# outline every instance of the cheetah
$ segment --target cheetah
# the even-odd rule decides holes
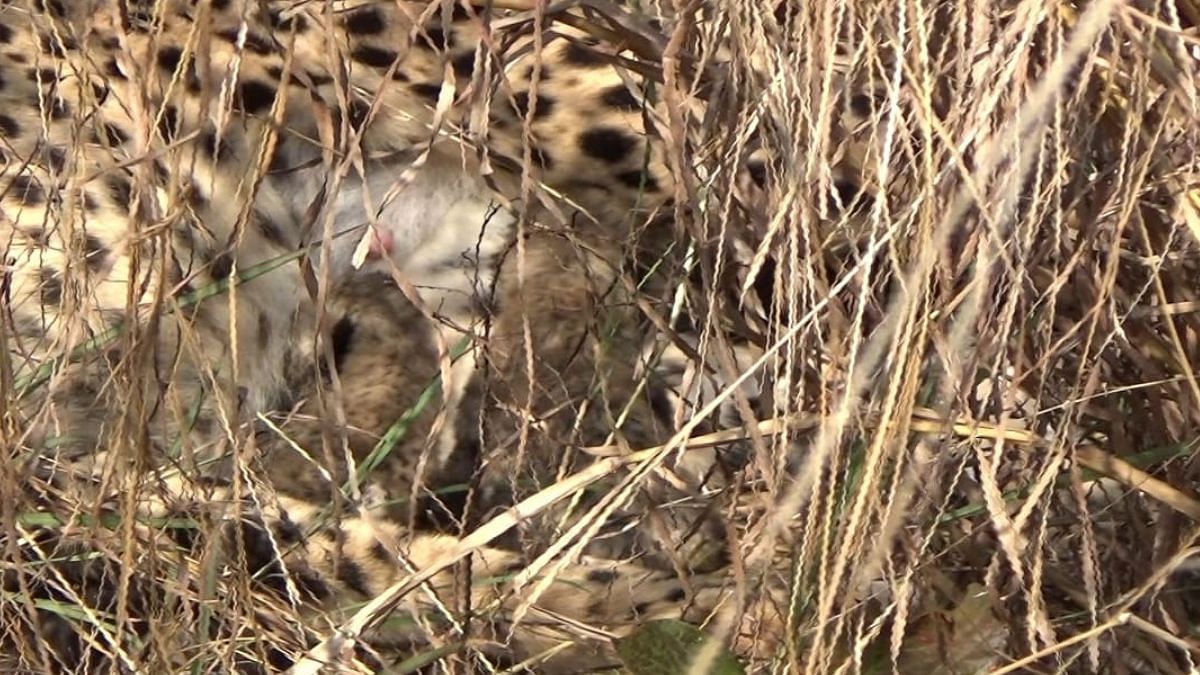
[[[646,125],[648,111],[595,46],[567,31],[532,54],[529,37],[520,37],[505,51],[512,64],[482,48],[487,19],[465,4],[426,17],[415,4],[349,3],[320,10],[302,3],[152,3],[61,3],[3,7],[5,100],[12,101],[2,121],[9,159],[0,238],[5,241],[8,350],[19,382],[39,381],[51,357],[103,339],[111,361],[172,374],[164,391],[145,394],[166,404],[134,408],[158,437],[175,435],[185,403],[201,398],[231,418],[271,409],[283,394],[292,335],[310,330],[322,295],[317,282],[365,257],[404,276],[448,325],[464,326],[492,283],[494,262],[525,222],[571,222],[565,233],[615,261],[626,232],[665,204],[672,186],[663,151]],[[502,69],[504,75],[486,121],[467,103],[488,96]],[[545,190],[566,194],[576,213],[567,216]],[[523,161],[532,138],[534,162]]]
[[[342,443],[355,463],[371,463],[372,481],[389,487],[390,494],[422,481],[421,473],[438,486],[466,483],[480,464],[495,465],[518,453],[516,411],[535,416],[537,430],[527,435],[524,453],[535,464],[581,468],[563,459],[564,448],[602,444],[615,428],[608,411],[619,402],[629,407],[620,433],[633,447],[646,447],[667,440],[665,412],[673,383],[654,376],[642,395],[632,390],[639,383],[630,354],[642,344],[626,326],[629,312],[600,297],[566,259],[557,241],[535,237],[522,278],[528,285],[518,289],[512,263],[501,267],[498,294],[504,304],[517,304],[554,330],[536,330],[529,336],[536,356],[532,393],[525,366],[513,352],[523,351],[525,337],[515,314],[499,316],[479,348],[486,354],[476,362],[467,351],[444,360],[466,362],[471,368],[442,371],[438,324],[420,311],[388,274],[359,271],[333,285],[327,311],[339,317],[330,330],[333,368],[326,367],[320,355],[297,364],[289,379],[296,405],[263,419],[272,429],[260,433],[259,448],[268,483],[315,502],[330,498],[329,487],[349,480]],[[383,437],[399,419],[403,421],[402,436],[384,458],[372,457]],[[596,313],[601,313],[618,326],[603,347],[594,344]],[[323,449],[327,440],[332,440],[334,453],[287,462],[288,455]],[[398,503],[390,516],[402,521],[410,515],[400,495],[392,494]],[[458,389],[445,402],[434,400],[434,389],[446,386]],[[594,392],[597,377],[604,378],[604,393]],[[530,291],[555,282],[553,292]],[[602,411],[588,414],[591,404]],[[613,361],[627,366],[615,371]],[[509,466],[496,473],[520,470]],[[562,435],[568,425],[575,434]]]
[[[320,578],[334,578],[357,596],[368,600],[387,588],[391,574],[379,563],[388,559],[379,548],[399,531],[356,515],[344,516],[331,531],[330,516],[314,506],[337,502],[350,514],[361,508],[399,523],[406,517],[389,506],[345,499],[341,490],[351,470],[364,465],[393,421],[406,415],[424,387],[438,375],[436,350],[432,346],[432,327],[422,336],[422,315],[387,276],[370,273],[353,275],[330,290],[329,311],[336,316],[332,353],[335,364],[329,372],[300,365],[292,378],[298,403],[256,437],[260,453],[249,460],[253,464],[246,476],[262,476],[262,484],[250,486],[250,497],[276,515],[260,528],[226,525],[225,545],[245,547],[248,569],[277,580],[267,586],[286,598],[290,587],[271,570],[282,564],[302,593],[314,595],[333,611],[346,600],[344,592],[331,599]],[[634,611],[640,620],[660,615],[678,615],[677,603],[689,592],[671,571],[617,563],[611,557],[585,560],[578,579],[565,575],[557,582],[574,591],[553,591],[540,602],[538,610],[580,618],[578,584],[591,588],[586,613],[589,623],[612,626],[622,611]],[[402,445],[366,471],[363,492],[375,491],[368,500],[411,506],[406,499],[414,486],[416,466],[431,428],[428,414],[410,418]],[[204,517],[197,504],[236,504],[231,472],[209,471],[202,477],[188,476],[168,489],[159,513]],[[536,654],[572,637],[534,617],[523,627],[512,648],[515,654]],[[54,621],[51,613],[42,632],[51,634],[55,658],[98,665],[95,653],[83,651],[73,630]],[[496,560],[520,570],[527,559],[511,541],[508,548],[489,549],[483,570],[492,571]],[[66,570],[70,588],[89,589],[87,579],[105,576],[99,561]],[[559,663],[574,666],[591,659],[608,664],[604,652],[584,642]],[[426,554],[449,555],[456,538],[423,533],[420,543]],[[432,474],[423,513],[447,508],[437,489],[448,481],[445,473]],[[372,636],[370,647],[399,649],[403,655],[419,650],[398,635]],[[55,469],[44,466],[37,476],[69,501],[75,497]],[[289,663],[286,633],[269,644],[263,659],[270,663]],[[112,589],[92,589],[83,601],[98,612],[113,607]],[[39,552],[72,552],[75,541],[42,542]],[[202,532],[188,536],[188,549],[199,555],[210,543]],[[475,395],[458,404],[485,416],[484,397]],[[463,425],[453,443],[474,443],[474,425]],[[320,462],[322,446],[328,437],[336,438],[331,461]],[[340,461],[336,444],[344,439],[353,463]],[[139,588],[136,613],[144,611],[144,595],[153,591]],[[323,530],[302,537],[299,532],[324,521]],[[612,584],[625,584],[628,574],[635,586],[614,592]],[[289,546],[302,547],[305,556],[282,552]],[[610,602],[596,604],[597,593],[610,597]],[[344,419],[329,414],[335,406],[344,412]],[[464,480],[467,474],[459,472],[449,481]],[[91,504],[111,501],[94,495]],[[325,561],[319,570],[310,569],[315,561]],[[340,386],[330,386],[335,373]]]
[[[628,237],[677,195],[675,170],[661,140],[664,110],[620,71],[602,45],[574,27],[524,34],[547,18],[518,12],[494,17],[469,4],[237,2],[96,2],[10,2],[0,7],[1,132],[5,142],[0,237],[4,244],[5,433],[19,445],[37,437],[60,439],[60,451],[77,459],[102,446],[142,477],[165,463],[189,475],[225,446],[242,447],[262,432],[242,423],[286,406],[295,362],[315,361],[324,336],[338,337],[326,307],[331,282],[362,266],[386,271],[415,293],[422,316],[438,320],[430,339],[440,349],[471,333],[480,313],[498,316],[495,348],[485,361],[506,374],[519,373],[525,338],[553,340],[555,331],[531,332],[511,309],[529,289],[497,294],[501,259],[524,260],[523,243],[536,228],[595,257],[585,266],[605,284],[613,284]],[[230,492],[228,501],[259,511],[259,531],[298,549],[287,561],[324,594],[332,583],[376,594],[401,576],[398,558],[379,542],[408,540],[407,560],[421,570],[458,545],[458,536],[412,534],[397,521],[344,517],[331,537],[346,546],[289,540],[296,520],[314,519],[324,507],[313,486],[300,498],[281,494],[276,505],[249,503]],[[680,583],[632,565],[616,576],[579,566],[580,580],[650,577],[664,592],[629,587],[588,608],[587,617],[628,619],[649,609],[633,595],[680,600]],[[537,377],[497,395],[512,404],[536,400]],[[476,576],[512,566],[513,555],[487,549]],[[353,437],[354,419],[334,428],[359,455],[369,441]],[[551,610],[570,617],[580,601],[564,592],[560,605],[543,596]],[[221,500],[195,493],[194,503]]]

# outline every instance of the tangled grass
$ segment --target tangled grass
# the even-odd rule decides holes
[[[715,7],[695,28],[679,23],[664,50],[664,99],[672,100],[671,46],[696,42],[700,64],[720,45],[733,54],[732,67],[709,85],[715,111],[685,132],[672,128],[680,167],[702,168],[701,176],[680,176],[676,225],[694,242],[714,242],[689,306],[715,347],[738,325],[775,357],[764,362],[777,392],[771,434],[754,435],[749,515],[738,523],[739,549],[749,569],[779,560],[782,542],[794,574],[786,650],[776,665],[790,672],[1059,672],[1187,672],[1197,655],[1194,555],[1200,504],[1196,497],[1197,309],[1196,67],[1198,6],[1193,3],[792,3],[773,8],[742,2]],[[742,202],[729,176],[751,133],[772,153],[765,198]],[[862,171],[866,194],[843,190],[838,171],[849,163]],[[746,310],[765,286],[771,303],[759,317]],[[866,118],[858,129],[838,128],[856,113]],[[742,242],[749,254],[738,260],[729,240]]]
[[[659,123],[677,180],[671,226],[680,260],[665,291],[632,293],[662,343],[684,322],[700,330],[694,357],[729,381],[757,382],[770,394],[756,410],[737,386],[722,392],[741,423],[703,441],[740,442],[747,451],[744,471],[711,502],[724,512],[732,542],[731,575],[745,595],[713,616],[705,629],[731,644],[752,672],[826,673],[1193,672],[1200,653],[1197,550],[1200,419],[1200,298],[1197,63],[1200,4],[1135,2],[765,2],[750,0],[643,7],[634,15],[601,0],[532,9],[546,25],[561,20],[632,51],[623,64],[648,81],[669,112]],[[257,617],[293,609],[254,604],[246,579],[216,577],[194,604],[155,607],[149,634],[187,632],[194,622],[237,616],[245,625],[228,638],[266,641]],[[632,495],[639,476],[686,444],[716,405],[689,409],[670,444],[599,463],[536,494],[523,506],[536,513],[605,477],[620,476]],[[133,529],[95,529],[88,550],[117,564],[104,568],[126,585],[161,572],[129,564],[136,558],[205,578],[214,570],[170,551],[143,558]],[[14,551],[43,510],[22,499],[14,448],[1,469],[7,568],[33,564]],[[81,598],[47,608],[117,645],[128,606],[101,617]],[[387,617],[394,602],[417,587],[414,581],[330,621],[351,634]],[[519,525],[511,513],[475,529],[464,552]],[[754,633],[756,610],[785,617],[778,644]],[[462,652],[470,645],[451,641],[412,658],[398,672]],[[753,342],[764,356],[753,364],[730,359],[730,343]],[[788,594],[759,602],[764,580],[787,580]],[[195,645],[198,673],[208,653],[231,654],[230,645]],[[764,179],[760,188],[740,180],[747,167]],[[757,145],[771,157],[759,167],[751,157]],[[8,595],[9,621],[24,609]]]

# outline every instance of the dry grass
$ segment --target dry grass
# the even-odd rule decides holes
[[[634,299],[664,343],[687,316],[702,336],[693,352],[728,383],[768,382],[770,406],[756,411],[735,386],[688,414],[667,444],[633,453],[620,443],[592,450],[596,463],[532,495],[512,511],[481,526],[436,565],[415,572],[369,603],[330,617],[329,629],[309,636],[335,648],[367,630],[438,571],[599,480],[614,480],[613,493],[550,550],[576,550],[680,448],[738,441],[749,453],[745,471],[712,501],[725,510],[738,595],[713,615],[707,629],[731,641],[755,672],[823,673],[1194,672],[1200,657],[1200,546],[1200,379],[1200,182],[1197,178],[1199,3],[887,2],[796,2],[786,7],[748,0],[704,4],[701,20],[671,21],[661,36],[646,17],[693,4],[645,8],[642,17],[623,16],[605,0],[585,0],[573,15],[546,14],[632,51],[621,57],[633,72],[653,80],[669,112],[657,121],[677,174],[673,233],[688,263],[663,268],[669,283]],[[284,606],[251,605],[249,583],[218,566],[219,552],[205,547],[186,560],[142,528],[86,529],[84,554],[109,559],[105,581],[134,586],[159,578],[171,592],[150,602],[149,638],[128,639],[133,612],[124,600],[99,613],[73,591],[82,584],[52,547],[36,548],[34,532],[48,512],[97,516],[91,505],[28,500],[13,450],[0,465],[6,576],[17,566],[42,566],[36,583],[56,591],[36,607],[5,590],[6,622],[37,609],[86,627],[104,652],[128,642],[147,652],[111,654],[131,670],[188,660],[199,673],[228,666],[234,640],[266,657],[268,643],[303,644]],[[223,644],[193,645],[194,654],[153,653],[217,617],[234,617]],[[755,145],[770,151],[763,189],[740,178]],[[743,427],[701,436],[720,405],[736,412]],[[731,341],[753,341],[764,356],[748,367],[729,358]],[[425,657],[467,652],[467,643],[435,641]],[[531,578],[517,578],[522,593],[538,588]],[[566,561],[548,554],[533,569]],[[776,645],[751,632],[776,630]],[[445,616],[416,621],[455,623],[447,606]],[[192,521],[156,525],[192,529]]]
[[[693,62],[704,62],[709,38],[741,57],[709,91],[725,106],[687,130],[677,166],[704,167],[674,215],[693,241],[741,239],[754,249],[748,268],[729,273],[730,252],[710,249],[702,289],[689,298],[719,344],[729,314],[746,318],[754,284],[770,279],[774,304],[763,322],[748,319],[777,359],[763,363],[784,386],[776,404],[780,433],[757,438],[752,475],[760,512],[742,525],[740,548],[750,569],[779,561],[776,545],[786,542],[795,577],[787,662],[794,672],[838,672],[893,664],[902,672],[949,666],[940,658],[958,654],[957,673],[1002,669],[1184,673],[1198,654],[1190,558],[1197,534],[1195,480],[1198,340],[1193,300],[1196,284],[1196,6],[1152,7],[1099,2],[1077,7],[1022,3],[956,4],[804,3],[789,10],[790,41],[775,37],[765,7],[735,2],[715,10],[685,39],[699,42]],[[777,153],[764,199],[741,201],[728,177],[745,139],[728,129],[753,129],[762,145]],[[835,166],[857,161],[875,198],[837,215],[826,206]],[[852,94],[875,91],[861,129],[838,129],[854,106],[836,86],[848,80]],[[790,433],[786,415],[820,415],[818,430]],[[672,98],[669,60],[663,99]]]

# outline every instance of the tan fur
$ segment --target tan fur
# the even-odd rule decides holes
[[[264,530],[315,520],[347,475],[344,448],[357,465],[438,370],[435,324],[395,293],[318,287],[313,277],[347,278],[346,259],[363,232],[358,211],[381,214],[373,226],[394,235],[395,251],[373,267],[412,281],[439,320],[441,338],[483,333],[474,364],[494,375],[481,391],[455,378],[454,396],[478,396],[485,459],[498,458],[499,478],[531,476],[540,487],[588,459],[563,457],[561,448],[603,443],[626,404],[635,411],[614,442],[635,446],[654,444],[668,435],[637,388],[637,313],[614,303],[626,240],[675,191],[663,144],[647,121],[663,120],[661,106],[642,109],[637,92],[580,32],[558,25],[538,55],[526,34],[500,55],[481,50],[472,76],[464,65],[485,41],[475,10],[415,19],[431,6],[413,2],[298,3],[283,1],[31,2],[0,5],[0,94],[5,161],[0,179],[0,241],[3,245],[6,362],[17,381],[38,385],[5,401],[6,425],[38,464],[48,462],[65,503],[130,505],[134,492],[152,484],[167,494],[154,508],[217,506],[208,516],[233,528],[246,508],[265,521]],[[403,576],[395,545],[418,567],[434,562],[456,538],[407,531],[404,508],[367,520],[347,503],[347,517],[277,553],[291,568],[309,568],[330,585],[346,585],[346,568],[362,571],[358,592],[376,593]],[[680,614],[683,581],[638,565],[590,560],[568,567],[539,606],[616,631],[647,615]],[[296,369],[312,371],[321,298],[332,292],[331,315],[357,315],[370,349],[351,353],[341,373],[342,388],[311,385],[282,434],[254,428],[258,413],[279,420],[279,405],[295,394]],[[416,460],[435,447],[434,474],[448,468],[445,444],[431,438],[436,410],[421,417],[373,480],[390,499],[410,488]],[[207,491],[194,480],[232,448],[239,459],[225,471],[239,485],[246,466],[261,470],[270,499],[243,500],[257,485]],[[475,579],[512,569],[521,559],[498,548],[478,553]],[[539,235],[522,262],[511,243],[521,209]],[[531,654],[552,641],[534,630],[514,633],[514,654]],[[454,79],[457,98],[437,115],[429,94]],[[623,326],[614,344],[598,337],[608,318]],[[523,120],[535,73],[540,113]],[[469,327],[477,314],[491,312],[491,331]],[[79,469],[97,480],[60,485]],[[450,416],[449,430],[479,421]],[[86,346],[68,366],[53,360]],[[439,35],[448,36],[448,50],[429,48]],[[523,427],[531,417],[542,425],[531,437]],[[483,588],[471,604],[484,605],[492,592]],[[561,192],[579,211],[549,197]],[[227,290],[217,286],[252,272]]]
[[[323,352],[309,360],[299,359],[294,372],[296,408],[276,417],[275,428],[263,433],[261,469],[268,482],[290,496],[319,503],[331,501],[349,479],[349,460],[357,470],[367,461],[385,433],[407,413],[410,419],[403,438],[369,474],[370,484],[384,491],[393,504],[387,513],[401,522],[407,522],[407,505],[421,456],[427,452],[428,479],[442,484],[449,480],[437,460],[438,444],[431,434],[443,397],[433,395],[422,410],[417,408],[422,393],[439,375],[439,358],[434,325],[402,293],[391,279],[381,274],[360,274],[336,286],[328,304],[329,317],[345,328],[347,344],[335,346],[343,351],[336,369],[338,386],[331,381]]]

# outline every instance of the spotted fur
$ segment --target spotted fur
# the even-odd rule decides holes
[[[598,301],[620,282],[620,258],[631,232],[667,204],[677,185],[660,134],[665,111],[628,72],[614,68],[612,49],[564,24],[531,38],[528,15],[485,15],[469,5],[370,1],[323,3],[235,0],[29,2],[0,3],[0,132],[4,139],[0,199],[6,361],[19,387],[9,393],[5,425],[20,429],[24,447],[44,450],[31,465],[51,497],[129,510],[128,491],[172,471],[188,480],[161,483],[167,512],[200,506],[255,570],[289,567],[310,597],[324,599],[334,586],[371,597],[401,577],[397,541],[418,569],[457,545],[455,536],[411,533],[398,514],[368,519],[352,499],[336,527],[296,536],[334,501],[322,495],[349,476],[340,451],[361,462],[398,408],[359,406],[368,385],[332,396],[340,413],[330,413],[320,386],[297,413],[314,424],[289,424],[303,443],[248,422],[286,410],[296,390],[296,363],[311,365],[347,337],[348,324],[329,319],[327,278],[344,279],[362,252],[368,228],[389,245],[368,266],[399,278],[420,296],[420,311],[395,307],[408,334],[394,349],[421,357],[379,366],[380,387],[417,387],[448,344],[484,333],[488,345],[457,370],[437,370],[462,395],[515,415],[486,418],[479,451],[495,453],[523,431],[529,414],[586,400],[593,381],[562,377],[556,393],[540,389],[562,371],[586,373],[608,364],[613,382],[635,382],[633,360],[604,356],[587,342]],[[568,579],[607,589],[583,607],[571,583],[542,597],[545,609],[611,626],[680,608],[681,581],[639,566],[595,561],[565,571]],[[664,436],[652,414],[641,415],[615,439],[608,438],[620,388],[586,409],[583,426],[552,418],[549,429],[582,433],[572,444],[648,444]],[[587,250],[595,259],[565,264],[559,275],[579,290],[524,285],[502,275],[503,262],[525,255],[520,229],[542,231],[560,244],[537,249],[542,269],[571,250]],[[270,499],[261,499],[234,467],[226,477],[198,470],[217,456],[262,443]],[[549,450],[563,438],[548,432],[531,456],[539,479],[577,467]],[[485,417],[449,419],[433,468],[449,467],[463,427]],[[477,554],[475,577],[511,571],[520,558],[491,548]],[[516,308],[549,289],[564,304],[533,326]],[[274,463],[294,446],[319,449],[327,478],[314,479],[307,463]],[[473,370],[499,371],[496,387],[471,390]],[[121,469],[61,482],[88,464]],[[524,633],[514,637],[526,655],[544,644]],[[85,564],[75,570],[85,577],[115,573]],[[142,540],[163,547],[154,531]],[[100,447],[112,464],[94,461]],[[571,362],[584,353],[587,369]]]
[[[478,474],[479,419],[501,427],[508,418],[502,393],[487,395],[477,386],[455,403],[464,422],[450,435],[433,434],[433,410],[411,416],[422,390],[440,375],[432,325],[385,275],[361,273],[335,286],[330,296],[332,369],[299,366],[291,378],[296,404],[287,412],[262,418],[268,426],[254,435],[259,454],[240,460],[228,456],[193,473],[165,468],[147,475],[110,453],[81,458],[43,452],[31,458],[35,501],[54,500],[48,513],[70,513],[69,504],[93,504],[114,515],[125,513],[116,483],[131,479],[139,484],[136,509],[141,518],[184,519],[199,525],[168,526],[165,536],[152,525],[133,530],[141,545],[167,556],[177,546],[200,561],[213,551],[244,569],[270,594],[285,601],[334,613],[348,602],[373,599],[414,570],[425,568],[452,554],[460,540],[448,534],[412,534],[398,524],[410,518],[441,518],[442,531],[462,528],[464,514],[442,490],[472,478],[482,484],[479,510],[510,505],[516,496],[490,487],[538,475],[540,466],[562,461],[561,439],[563,415],[548,414],[526,449],[531,468],[501,460],[511,449],[500,443],[489,460],[497,468]],[[483,634],[505,646],[484,651],[529,657],[568,639],[581,642],[546,664],[575,667],[582,662],[609,663],[612,657],[593,634],[565,635],[553,617],[565,617],[617,633],[650,618],[686,616],[697,620],[722,601],[723,576],[679,576],[669,564],[619,563],[610,546],[605,559],[580,558],[557,577],[516,633],[502,622],[489,624]],[[105,556],[88,556],[86,540],[69,533],[55,535],[28,551],[37,564],[58,556],[84,556],[62,571],[77,601],[99,612],[113,612],[121,593],[111,579],[118,573]],[[469,606],[484,609],[504,598],[503,587],[484,580],[521,572],[531,560],[514,540],[505,548],[480,548],[471,568],[478,586]],[[275,664],[291,663],[320,637],[314,631],[286,631],[287,606],[259,618],[275,626],[260,658]],[[54,659],[82,659],[99,668],[102,651],[86,649],[78,634],[49,613],[43,619]],[[150,574],[137,575],[126,598],[134,616],[142,617],[164,592]],[[383,659],[371,646],[409,654],[419,650],[420,634],[393,633],[364,642],[366,661]],[[540,367],[553,367],[576,336],[567,330],[559,343],[538,340]],[[407,420],[406,433],[390,451],[365,471],[382,436],[400,419]],[[452,444],[447,463],[428,451],[441,438]],[[446,573],[435,579],[435,588],[452,595],[454,576]],[[559,293],[543,298],[524,296],[529,303],[567,300],[572,294]],[[535,269],[544,269],[546,249],[534,247]],[[634,424],[655,423],[647,410],[632,414]],[[39,593],[60,596],[34,574]],[[629,400],[628,390],[619,387],[628,380],[614,380],[620,400]],[[580,406],[556,393],[557,408]],[[471,373],[471,384],[478,386],[486,371]],[[632,431],[634,439],[650,438],[645,428]],[[519,595],[502,601],[502,607],[520,604]],[[492,383],[511,385],[502,371]],[[346,489],[353,470],[357,490]],[[13,592],[20,584],[11,578],[5,583]],[[257,663],[252,653],[243,653],[247,664]],[[415,612],[431,611],[417,601]]]

